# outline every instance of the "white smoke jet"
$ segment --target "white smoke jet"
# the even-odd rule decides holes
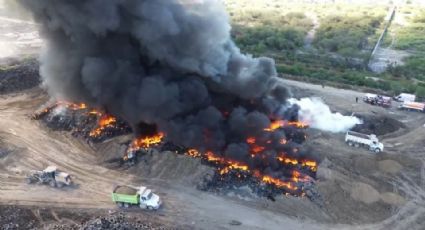
[[[357,124],[361,124],[362,122],[360,119],[354,116],[345,116],[340,113],[332,113],[328,105],[327,105],[319,98],[303,98],[299,100],[294,98],[288,100],[292,104],[296,104],[300,106],[299,115],[299,119],[304,122],[310,125],[310,127],[321,130],[335,133],[342,132],[346,132]]]

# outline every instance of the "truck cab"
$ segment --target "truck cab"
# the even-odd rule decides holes
[[[48,166],[47,168],[43,170],[43,172],[55,181],[56,185],[58,185],[58,187],[62,187],[65,185],[69,186],[72,183],[71,176],[67,173],[59,171],[56,166]]]
[[[384,146],[383,143],[379,142],[379,139],[375,136],[377,135],[371,134],[370,136],[371,144],[369,146],[371,151],[378,153],[378,152],[382,152],[384,150]]]
[[[127,208],[133,205],[137,205],[143,209],[147,209],[156,210],[161,206],[162,202],[159,196],[150,190],[143,186],[137,187],[122,185],[124,186],[116,186],[112,193],[112,199],[119,207],[123,207]]]
[[[356,132],[352,131],[348,131],[346,134],[345,139],[346,143],[350,146],[359,147],[364,146],[362,147],[366,147],[371,151],[372,151],[376,153],[382,152],[384,149],[384,144],[380,142],[379,141],[376,135],[373,134],[369,135]]]
[[[139,188],[140,202],[140,207],[150,209],[155,209],[155,210],[159,208],[162,202],[161,201],[159,196],[154,193],[149,189],[145,189],[147,188],[143,186]]]
[[[67,173],[63,172],[56,172],[55,177],[56,182],[58,183],[62,183],[69,186],[70,185],[72,184],[71,176]]]

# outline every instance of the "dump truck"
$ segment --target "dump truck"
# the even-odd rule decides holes
[[[143,209],[156,210],[161,206],[162,202],[159,196],[154,193],[149,189],[143,186],[137,187],[122,185],[120,185],[115,187],[112,193],[112,200],[120,207],[128,208],[131,206],[138,206]]]
[[[412,111],[425,112],[425,103],[413,102],[405,102],[399,106],[399,109],[403,110]]]
[[[352,131],[348,131],[346,134],[345,138],[345,142],[350,146],[359,147],[366,147],[371,151],[375,152],[376,153],[382,152],[384,148],[383,144],[379,142],[378,138],[373,134],[369,135],[356,132]]]
[[[70,175],[69,174],[64,172],[58,171],[56,166],[48,166],[47,168],[41,171],[31,171],[31,174],[26,176],[26,182],[29,184],[35,183],[44,184],[48,184],[52,187],[58,187],[60,188],[65,186],[69,186],[72,184],[72,180]]]

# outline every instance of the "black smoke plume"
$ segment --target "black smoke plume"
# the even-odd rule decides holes
[[[278,167],[275,161],[258,163],[255,158],[251,158],[246,138],[250,136],[256,137],[269,151],[265,156],[275,159],[280,150],[290,154],[295,144],[283,146],[278,141],[285,137],[292,143],[284,129],[273,133],[264,131],[270,124],[272,119],[282,118],[297,119],[297,107],[287,108],[288,89],[277,84],[275,64],[272,59],[263,57],[257,58],[242,54],[231,38],[229,18],[221,1],[213,0],[20,0],[22,4],[33,12],[35,18],[41,25],[41,30],[46,42],[41,58],[41,74],[44,85],[53,98],[87,103],[93,106],[102,107],[109,112],[127,120],[138,133],[137,127],[155,127],[166,134],[168,139],[178,145],[196,148],[202,151],[211,151],[273,171]]]

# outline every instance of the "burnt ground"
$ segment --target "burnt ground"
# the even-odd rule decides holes
[[[374,134],[380,136],[382,136],[386,134],[390,134],[405,128],[407,127],[401,122],[396,119],[389,117],[391,116],[383,115],[358,114],[355,115],[360,118],[363,122],[363,123],[355,126],[352,130],[358,132],[368,134]]]
[[[96,144],[90,144],[65,132],[52,131],[41,123],[30,119],[30,115],[49,99],[44,92],[36,87],[28,90],[20,91],[12,85],[14,93],[0,95],[0,197],[0,228],[19,229],[105,229],[112,228],[109,222],[117,222],[121,229],[135,229],[146,224],[148,228],[215,229],[280,229],[283,225],[290,229],[306,228],[311,229],[422,229],[425,219],[425,158],[424,154],[425,114],[411,113],[371,106],[362,102],[355,103],[355,96],[360,97],[363,93],[283,80],[282,84],[289,85],[296,96],[311,95],[321,97],[333,110],[347,114],[356,113],[364,119],[364,124],[358,127],[359,131],[376,133],[385,145],[385,151],[377,155],[363,149],[350,148],[344,144],[344,134],[333,134],[312,129],[308,130],[308,140],[304,148],[314,153],[320,161],[316,186],[323,201],[320,205],[305,198],[278,196],[274,201],[258,196],[246,187],[219,193],[199,191],[196,187],[212,169],[201,164],[199,160],[169,152],[158,152],[145,156],[139,164],[133,167],[114,165],[114,160],[121,157],[131,136],[122,136]],[[164,206],[154,213],[133,209],[125,211],[117,209],[110,200],[110,192],[115,184],[143,184],[149,186],[163,198]],[[77,186],[58,190],[39,185],[26,185],[23,181],[26,173],[33,169],[41,169],[51,164],[57,165],[61,169],[74,175]]]

